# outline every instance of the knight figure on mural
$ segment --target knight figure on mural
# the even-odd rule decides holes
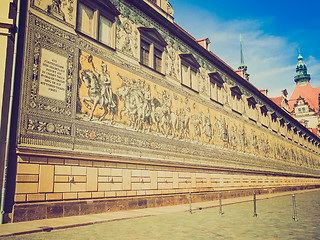
[[[88,89],[88,96],[82,98],[83,101],[86,107],[91,110],[89,116],[89,120],[92,120],[94,112],[96,109],[97,105],[99,105],[99,108],[104,110],[103,115],[98,119],[102,121],[109,112],[112,113],[111,121],[113,122],[113,117],[117,112],[117,108],[118,102],[117,97],[112,91],[111,80],[110,76],[107,71],[107,66],[102,60],[101,67],[101,72],[96,68],[92,60],[92,56],[88,56],[88,62],[91,63],[94,72],[88,69],[81,72],[81,77],[82,79]],[[97,79],[97,77],[95,73],[99,74]],[[88,102],[92,103],[92,107],[89,103]]]

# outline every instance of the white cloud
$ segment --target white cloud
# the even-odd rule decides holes
[[[233,68],[237,69],[240,64],[240,51],[239,36],[242,35],[243,50],[245,63],[248,67],[248,72],[250,75],[250,82],[255,85],[258,89],[269,89],[269,97],[281,96],[281,90],[286,89],[291,96],[295,86],[294,77],[298,54],[298,44],[294,42],[289,42],[285,37],[271,35],[263,31],[264,20],[236,20],[228,21],[222,20],[210,12],[200,9],[191,9],[193,10],[184,9],[183,14],[176,16],[180,25],[187,30],[190,34],[199,39],[209,37],[211,42],[210,49],[220,58]],[[320,86],[320,61],[311,56],[305,59],[308,66],[308,71],[311,75],[313,79],[319,79],[311,82],[313,86]],[[266,20],[270,22],[270,18]]]
[[[320,60],[319,60],[312,56],[310,56],[306,59],[304,59],[305,62],[307,66],[308,70],[308,72],[311,76],[311,85],[315,87],[320,86]]]

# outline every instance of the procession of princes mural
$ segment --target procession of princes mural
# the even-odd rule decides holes
[[[120,128],[126,128],[138,132],[171,138],[181,141],[192,141],[199,144],[208,144],[244,152],[257,154],[291,162],[301,165],[318,168],[317,162],[311,154],[300,149],[285,141],[275,139],[264,131],[254,128],[248,124],[242,123],[233,118],[176,93],[145,79],[141,78],[89,54],[82,51],[80,58],[79,83],[77,107],[78,119],[89,121],[100,122],[102,128],[105,123]],[[225,96],[225,102],[229,97]]]

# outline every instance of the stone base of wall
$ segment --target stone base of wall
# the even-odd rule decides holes
[[[154,207],[169,206],[189,203],[189,194],[167,194],[169,195],[134,197],[114,198],[90,200],[70,201],[61,201],[51,202],[16,204],[14,206],[11,222],[16,222],[37,220],[51,218],[56,218],[81,215],[94,214],[107,212],[111,212]],[[280,192],[320,188],[320,185],[310,185],[308,186],[291,186],[267,188],[236,189],[220,191],[223,199],[252,196],[255,191],[258,194],[268,194]],[[211,192],[192,192],[192,202],[200,202],[217,200],[219,195],[219,191],[215,191]]]

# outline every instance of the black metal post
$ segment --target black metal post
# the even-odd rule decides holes
[[[190,207],[189,210],[190,214],[192,214],[192,210],[191,199],[191,192],[189,192],[189,203]]]
[[[257,217],[256,206],[256,194],[254,191],[254,212],[253,217]]]
[[[223,193],[219,192],[219,205],[220,207],[219,214],[222,215],[225,213],[222,211],[222,194]]]
[[[293,209],[294,215],[293,219],[294,221],[298,221],[297,214],[296,201],[294,193],[292,196],[293,204]]]

